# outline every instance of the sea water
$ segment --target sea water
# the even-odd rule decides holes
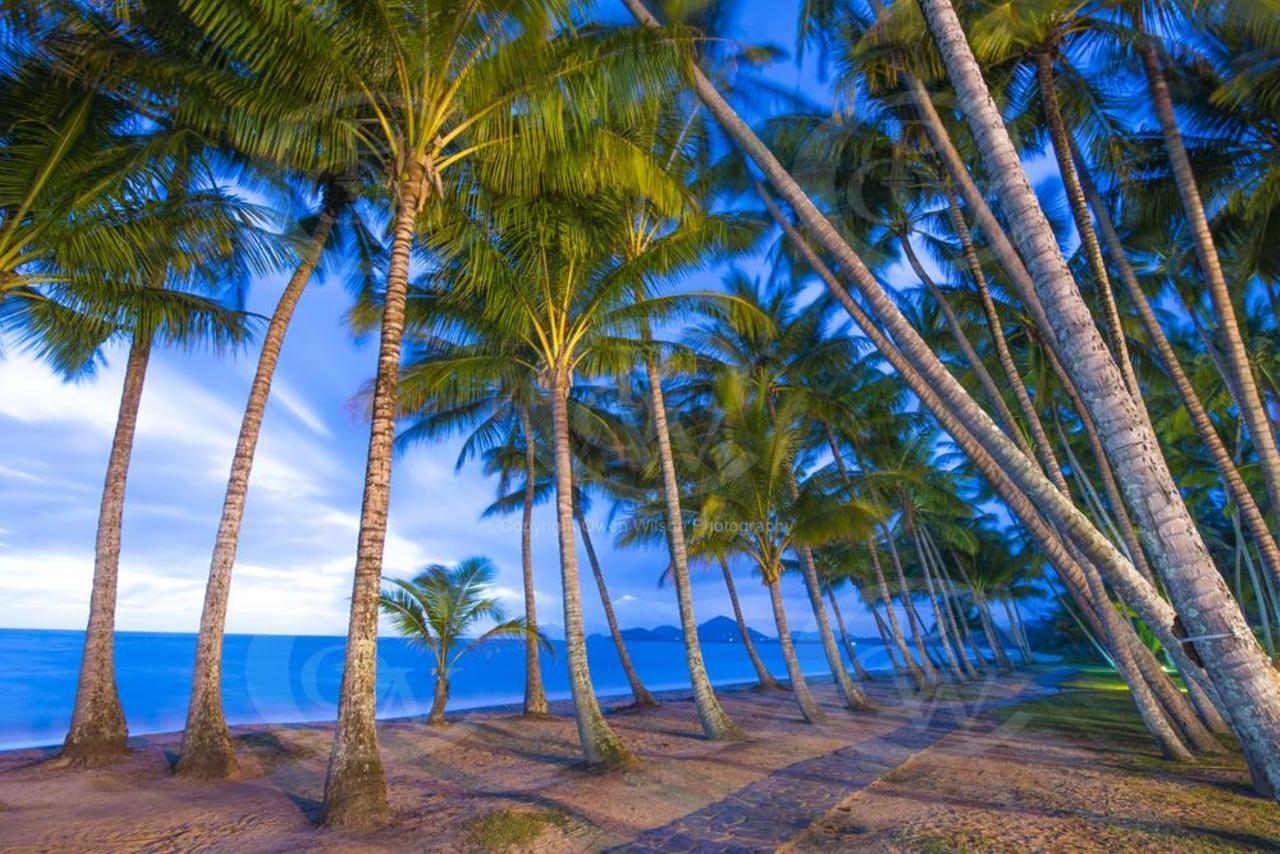
[[[225,637],[222,686],[224,707],[230,725],[335,720],[345,641],[344,637],[229,634]],[[58,744],[65,735],[70,721],[83,642],[83,631],[0,629],[0,749]],[[189,633],[117,632],[115,650],[117,683],[131,735],[171,731],[183,727],[190,688],[196,637]],[[495,641],[462,656],[450,678],[450,710],[521,703],[523,696],[525,654],[522,640]],[[384,718],[425,714],[430,707],[434,679],[430,653],[405,639],[380,637],[377,683],[378,716]],[[651,691],[687,688],[689,683],[682,644],[663,641],[633,641],[627,647],[640,678]],[[608,637],[591,636],[587,643],[592,680],[600,697],[621,698],[630,690],[614,646]],[[703,643],[703,656],[713,683],[724,686],[754,682],[756,676],[742,644]],[[553,654],[542,653],[542,669],[547,695],[552,700],[570,697],[564,643],[553,641]],[[796,650],[804,673],[816,676],[829,674],[821,644],[797,643]],[[776,642],[760,642],[757,650],[775,676],[786,678],[780,647]],[[888,666],[882,646],[866,644],[858,649],[863,665],[872,669]]]

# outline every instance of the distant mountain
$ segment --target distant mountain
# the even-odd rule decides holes
[[[698,627],[698,634],[699,640],[705,643],[742,643],[737,623],[734,619],[724,616],[718,616],[706,621]],[[754,642],[766,642],[772,640],[767,636],[749,627],[747,631]]]
[[[821,641],[821,637],[817,631],[793,631],[791,635],[794,643],[815,643]]]
[[[683,634],[679,628],[669,625],[663,625],[651,629],[647,628],[631,628],[620,630],[624,640],[641,642],[646,641],[680,642]]]

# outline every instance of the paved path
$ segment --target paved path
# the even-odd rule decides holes
[[[1051,689],[1062,676],[1055,674],[1056,679],[1035,679],[1014,695],[1000,700],[967,704],[957,702],[933,707],[931,714],[923,715],[891,731],[836,751],[787,766],[667,825],[643,833],[631,842],[611,850],[618,852],[769,852],[796,835],[859,789],[864,788],[961,727],[978,732],[992,730],[991,720],[977,720],[977,713],[1019,701]]]

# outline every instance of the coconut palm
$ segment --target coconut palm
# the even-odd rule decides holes
[[[443,725],[449,694],[449,678],[460,657],[495,640],[506,638],[533,639],[549,651],[553,649],[545,637],[524,624],[521,618],[506,620],[497,600],[488,595],[496,577],[496,568],[486,557],[472,556],[461,560],[453,568],[439,564],[429,565],[411,579],[388,579],[393,586],[380,594],[379,605],[400,634],[429,651],[434,659],[435,682],[428,724]],[[469,634],[486,621],[494,624],[474,637]]]

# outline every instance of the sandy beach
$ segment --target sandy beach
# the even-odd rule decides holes
[[[1017,705],[1060,702],[1056,686],[1071,675],[1066,669],[1040,669],[997,678],[926,702],[887,677],[872,683],[876,713],[845,713],[830,683],[814,685],[830,720],[819,727],[801,723],[787,694],[744,690],[724,692],[725,708],[753,737],[737,744],[704,740],[688,697],[669,693],[657,709],[611,708],[610,721],[642,762],[630,770],[601,774],[582,769],[573,721],[562,706],[545,720],[525,720],[504,709],[462,712],[443,728],[430,728],[420,719],[386,721],[379,728],[394,822],[378,832],[357,834],[316,828],[332,728],[323,724],[236,727],[242,774],[234,781],[210,784],[181,781],[169,772],[179,743],[177,733],[139,737],[128,760],[93,770],[54,768],[51,750],[13,751],[0,756],[0,848],[7,850],[513,850],[561,851],[638,850],[915,850],[1002,849],[1257,848],[1280,845],[1280,821],[1271,805],[1251,795],[1239,757],[1184,767],[1161,762],[1141,734],[1098,733],[1108,744],[1045,729]]]

